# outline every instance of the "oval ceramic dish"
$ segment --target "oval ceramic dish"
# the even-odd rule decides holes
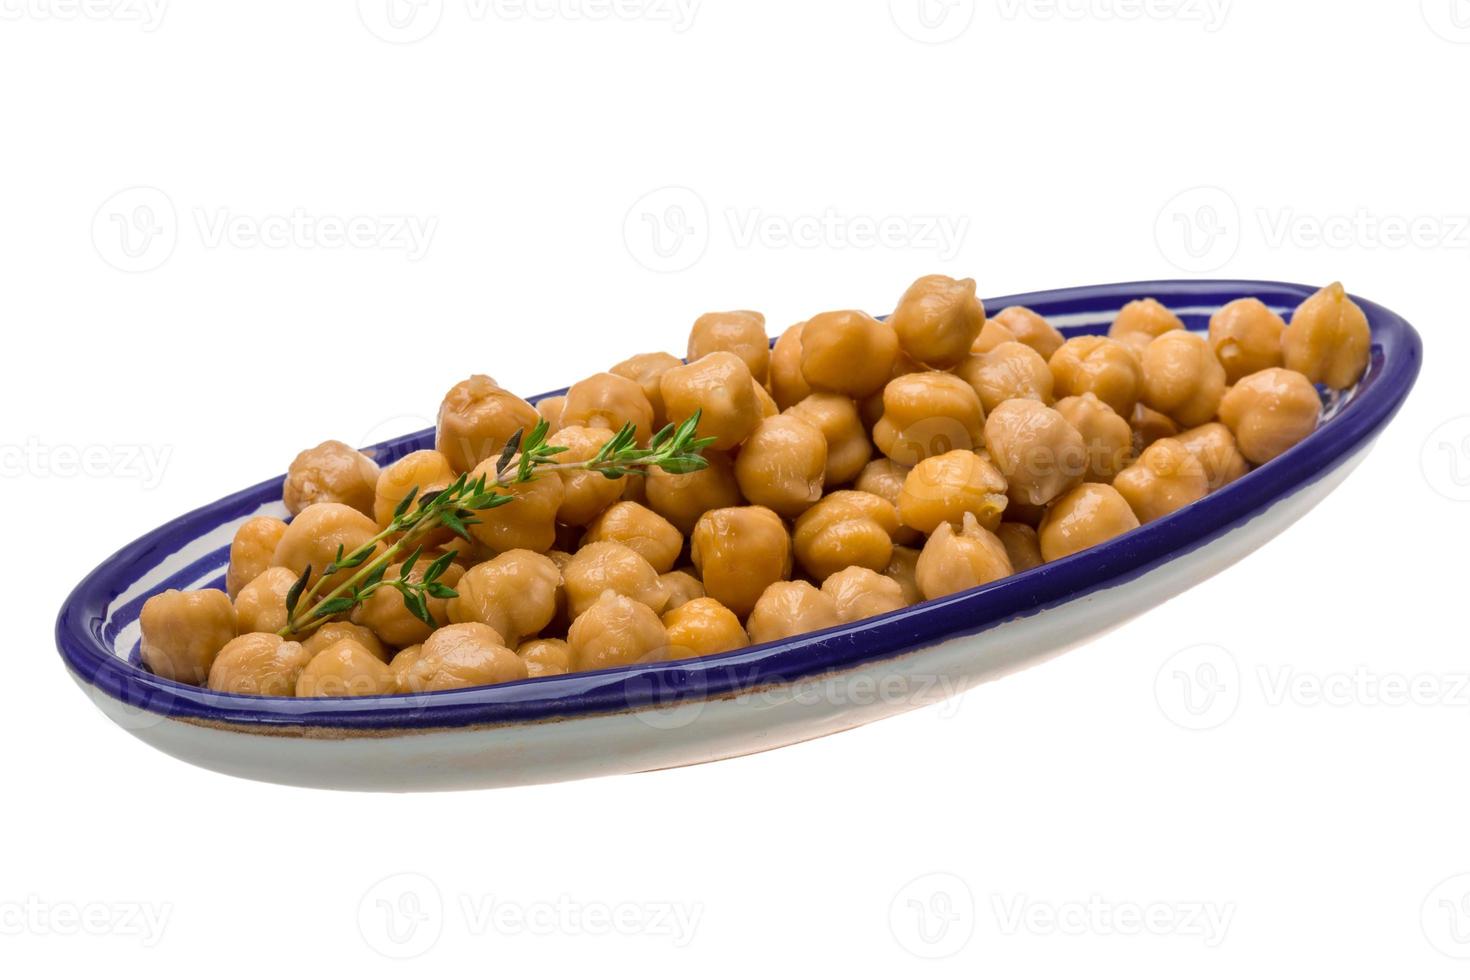
[[[699,660],[651,664],[430,694],[336,699],[294,699],[221,694],[160,679],[138,666],[138,617],[143,600],[164,588],[222,588],[230,540],[237,525],[258,513],[285,517],[279,476],[178,518],[122,549],[86,577],[67,600],[57,623],[57,644],[69,672],[107,714],[139,738],[183,760],[233,775],[291,784],[365,790],[420,790],[500,786],[644,771],[743,755],[842,731],[960,691],[1066,650],[1164,601],[1232,564],[1290,525],[1346,477],[1407,397],[1421,366],[1421,344],[1411,325],[1380,305],[1359,299],[1374,332],[1370,367],[1355,390],[1326,400],[1320,430],[1283,456],[1189,507],[1098,547],[980,588],[853,625]],[[1163,281],[1087,287],[989,299],[986,308],[1030,305],[1069,335],[1103,332],[1125,301],[1152,295],[1175,310],[1192,330],[1202,330],[1213,310],[1238,297],[1256,296],[1285,316],[1315,290],[1301,285],[1244,281]],[[433,444],[432,429],[374,447],[381,462]]]

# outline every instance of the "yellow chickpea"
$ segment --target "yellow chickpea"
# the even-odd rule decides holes
[[[404,602],[402,594],[397,589],[385,588],[376,591],[351,612],[352,622],[366,628],[387,643],[395,647],[405,647],[424,643],[432,632],[432,628],[409,611]],[[464,576],[465,569],[458,564],[450,563],[436,581],[453,590]],[[436,623],[448,622],[447,604],[448,600],[430,597],[427,601],[429,612]],[[417,562],[408,577],[411,582],[422,582],[424,572],[432,562],[432,558],[424,557]],[[394,563],[387,568],[386,577],[391,580],[401,577],[403,563]]]
[[[823,433],[827,447],[827,462],[824,480],[826,485],[833,486],[848,483],[855,479],[872,457],[873,449],[856,403],[844,395],[815,392],[788,409],[788,413],[815,425]]]
[[[762,644],[831,628],[842,624],[832,598],[807,582],[774,582],[763,591],[748,619],[747,630],[752,644]]]
[[[987,319],[979,335],[971,348],[971,355],[976,355],[988,353],[1001,344],[1018,342],[1018,337],[1007,327],[996,318]]]
[[[871,569],[853,566],[830,575],[823,582],[821,589],[834,603],[840,623],[852,623],[893,612],[908,606],[903,589],[897,581]]]
[[[998,527],[1007,505],[1007,481],[997,468],[985,458],[968,450],[956,451],[924,460],[909,472],[899,496],[898,511],[902,524],[925,534],[931,534],[944,523],[961,524],[966,514],[975,516],[981,525],[990,528]]]
[[[240,589],[234,601],[234,605],[240,633],[261,632],[277,632],[287,625],[286,597],[301,573],[283,567],[270,567]]]
[[[519,643],[523,638],[536,635],[548,626],[557,612],[557,595],[563,584],[563,572],[550,557],[523,550],[514,550],[474,566],[463,574],[453,586],[459,597],[447,600],[445,615],[452,624],[475,622],[491,627],[500,637],[502,645]],[[444,622],[438,615],[435,622]]]
[[[375,490],[373,516],[379,527],[385,527],[391,522],[395,510],[410,492],[416,492],[419,497],[430,492],[443,490],[455,481],[456,473],[445,454],[434,450],[421,450],[410,453],[382,469]]]
[[[572,666],[575,671],[595,670],[646,662],[656,662],[668,659],[670,653],[667,632],[657,614],[647,606],[631,598],[608,591],[576,618],[569,631],[568,641]]]
[[[1167,332],[1151,342],[1143,354],[1141,400],[1150,407],[1167,415],[1182,426],[1189,427],[1203,424],[1214,417],[1226,387],[1226,374],[1204,337],[1181,330]]]
[[[1132,431],[1127,421],[1121,417],[1092,393],[1063,399],[1054,406],[1057,412],[1080,433],[1087,451],[1087,466],[1083,476],[1083,482],[1108,483],[1128,464],[1132,447]]]
[[[1125,497],[1114,487],[1105,484],[1085,483],[1064,494],[1050,506],[1038,532],[1040,555],[1045,561],[1055,561],[1102,543],[1138,527],[1139,520]]]
[[[275,550],[288,525],[276,518],[260,516],[250,519],[240,526],[232,540],[226,580],[226,592],[233,600],[243,587],[270,567]]]
[[[311,504],[327,502],[346,504],[369,516],[373,514],[375,490],[380,468],[373,459],[341,442],[330,440],[297,455],[291,464],[283,485],[283,500],[290,514],[298,514]]]
[[[747,440],[735,461],[735,474],[742,495],[753,504],[770,508],[783,517],[795,517],[821,498],[827,461],[827,443],[819,429],[802,418],[792,415],[781,415],[762,421]]]
[[[392,658],[377,635],[367,628],[347,622],[330,622],[320,627],[301,643],[304,651],[311,657],[345,639],[352,640],[386,663]]]
[[[701,414],[697,435],[716,439],[713,449],[724,451],[733,449],[747,438],[761,419],[761,406],[754,392],[754,379],[746,363],[737,355],[726,352],[714,352],[692,363],[668,370],[661,378],[661,390],[669,418],[677,423],[689,418],[698,410]]]
[[[912,284],[900,300],[896,309],[888,321],[897,335],[900,348],[917,362],[939,369],[952,367],[969,355],[972,345],[980,334],[985,321],[985,311],[976,294],[976,285],[973,279],[956,280],[942,275],[929,275],[921,278]]]
[[[761,419],[771,418],[781,413],[779,407],[770,393],[765,387],[753,380],[752,385],[758,408],[758,412]]]
[[[1080,432],[1056,410],[1029,399],[1013,399],[1000,404],[987,420],[985,428],[985,444],[996,467],[1006,479],[1008,495],[1034,505],[1045,504],[1080,482],[1089,464],[1089,453]]]
[[[1015,398],[1031,399],[1046,404],[1051,404],[1053,393],[1053,379],[1049,365],[1034,349],[1018,342],[1007,342],[999,345],[987,353],[971,356],[956,367],[955,374],[975,390],[986,413],[992,412],[1002,402]]]
[[[1127,502],[1140,522],[1146,523],[1164,517],[1206,496],[1209,491],[1208,481],[1200,462],[1176,439],[1166,438],[1155,442],[1130,466],[1117,475],[1112,485]]]
[[[446,394],[439,412],[436,436],[436,448],[443,456],[453,473],[467,472],[484,460],[498,456],[517,430],[531,431],[541,417],[530,404],[500,387],[494,380],[484,375],[474,375],[456,385]],[[382,497],[381,483],[378,488],[378,498]]]
[[[947,522],[940,525],[929,539],[921,553],[916,566],[916,581],[924,597],[931,600],[980,586],[1006,577],[1014,573],[1003,543],[994,533],[981,526],[972,514],[966,514],[961,529],[957,531]]]
[[[728,455],[714,450],[705,450],[704,455],[708,465],[705,469],[686,474],[674,474],[655,468],[647,474],[645,489],[648,506],[669,521],[684,534],[690,534],[701,517],[708,511],[736,507],[744,503],[736,477],[733,463]]]
[[[566,402],[566,395],[559,395],[545,398],[535,403],[535,408],[540,417],[548,423],[548,435],[555,434],[561,427],[561,421]]]
[[[1282,368],[1273,368],[1245,377],[1228,391],[1220,406],[1220,419],[1234,435],[1242,455],[1252,463],[1263,464],[1281,455],[1315,431],[1320,419],[1321,400],[1310,380],[1296,371]]]
[[[697,319],[691,331],[688,342],[687,361],[693,362],[713,352],[728,352],[740,357],[745,362],[758,383],[764,385],[768,376],[771,352],[765,317],[756,311],[740,310],[736,311],[707,313]]]
[[[629,379],[639,384],[653,411],[653,427],[659,429],[669,422],[661,390],[661,379],[665,373],[682,365],[680,359],[671,354],[662,351],[636,355],[612,367],[610,373]]]
[[[1283,335],[1284,367],[1305,376],[1310,382],[1339,390],[1351,388],[1361,378],[1369,363],[1371,343],[1371,330],[1365,313],[1347,294],[1341,283],[1333,283],[1307,299],[1296,309]]]
[[[497,553],[521,549],[540,552],[548,551],[556,541],[558,516],[566,502],[567,492],[564,473],[551,472],[537,475],[534,480],[496,489],[497,494],[511,498],[510,502],[490,509],[474,512],[479,523],[467,525],[471,536],[488,550]],[[478,465],[472,474],[476,478],[486,476],[488,484],[493,481],[497,460],[487,460]]]
[[[300,576],[309,566],[312,570],[312,581],[320,580],[323,572],[335,559],[340,549],[345,554],[351,554],[378,534],[379,528],[373,519],[344,504],[324,503],[311,505],[294,518],[278,543],[272,559],[272,565],[288,568]],[[325,580],[323,588],[329,591],[355,573],[345,568]]]
[[[557,522],[574,527],[584,527],[620,498],[626,487],[626,477],[609,479],[603,474],[585,470],[560,471],[564,492],[563,500],[557,512]],[[585,462],[594,458],[605,444],[615,437],[615,432],[604,428],[593,428],[571,425],[557,433],[556,443],[567,450],[555,457],[555,463]]]
[[[900,463],[912,466],[928,458],[959,450],[971,450],[982,446],[984,417],[980,399],[975,390],[961,379],[943,372],[924,372],[902,376],[891,381],[883,391],[884,414],[873,428],[873,441],[884,455]]]
[[[1125,418],[1130,416],[1138,400],[1142,381],[1142,373],[1137,356],[1129,347],[1115,339],[1092,335],[1068,339],[1052,356],[1049,363],[1054,379],[1054,392],[1058,398],[1093,393]]]
[[[801,334],[801,369],[803,376],[812,389],[843,394],[860,400],[879,390],[890,380],[892,367],[899,352],[899,343],[893,327],[859,311],[838,311],[819,314],[806,322]]]
[[[1015,572],[1019,573],[1038,566],[1044,563],[1037,530],[1030,525],[1010,522],[1003,522],[995,533],[1002,543]]]
[[[213,662],[225,645],[237,635],[237,616],[228,596],[220,590],[182,591],[171,589],[145,600],[139,616],[141,657],[145,666],[155,674],[166,679],[197,686],[206,682]]]
[[[750,639],[737,616],[716,600],[707,597],[695,599],[666,613],[663,618],[672,660],[708,656],[740,649],[749,645]]]
[[[390,661],[388,666],[394,677],[395,689],[398,693],[408,693],[412,690],[409,685],[409,679],[412,669],[422,658],[423,644],[416,644],[398,651]]]
[[[1167,416],[1150,408],[1140,402],[1136,405],[1129,422],[1133,435],[1133,457],[1137,457],[1147,448],[1161,439],[1176,437],[1180,431],[1177,424]]]
[[[780,517],[768,508],[752,506],[712,510],[701,517],[691,536],[691,557],[702,578],[707,595],[719,601],[739,616],[748,616],[766,586],[789,577],[792,566],[792,548],[790,536]]]
[[[864,467],[853,484],[855,490],[876,495],[898,508],[903,487],[912,468],[883,457],[872,461]],[[922,535],[916,530],[900,523],[898,531],[893,536],[896,544],[909,545],[921,540]]]
[[[559,676],[571,671],[571,661],[570,646],[566,641],[557,639],[539,639],[526,642],[517,649],[517,654],[525,664],[528,677]]]
[[[683,549],[684,537],[670,522],[643,505],[626,501],[614,504],[600,515],[588,528],[582,540],[582,546],[601,541],[613,541],[627,546],[640,555],[660,574],[670,572]]]
[[[1141,335],[1147,339],[1142,346],[1167,332],[1184,329],[1184,325],[1180,318],[1155,299],[1146,298],[1129,302],[1121,310],[1108,331],[1108,336],[1116,340],[1123,340],[1132,336]]]
[[[1242,298],[1226,304],[1211,317],[1208,334],[1210,347],[1225,370],[1227,383],[1232,384],[1252,373],[1283,364],[1282,343],[1286,325],[1283,319],[1258,299]]]
[[[235,694],[281,697],[294,697],[300,675],[314,654],[306,650],[301,643],[284,640],[276,634],[255,632],[242,635],[228,642],[220,651],[209,670],[207,686],[212,690]]]
[[[1226,425],[1219,422],[1211,422],[1179,434],[1178,441],[1199,461],[1205,472],[1209,489],[1212,492],[1238,479],[1249,471],[1250,465],[1241,453],[1234,436]]]
[[[781,334],[773,347],[769,369],[771,392],[779,407],[784,410],[798,403],[813,393],[801,370],[802,352],[801,337],[805,322],[793,325]]]
[[[889,502],[875,495],[856,491],[836,491],[798,517],[793,538],[795,555],[804,569],[819,583],[838,571],[854,566],[877,570],[885,569],[893,556],[893,536],[899,528],[898,512]]]
[[[570,615],[575,619],[592,606],[607,591],[630,597],[660,614],[669,602],[669,591],[656,570],[638,553],[625,545],[610,541],[590,543],[576,553],[561,573]]]
[[[505,646],[502,638],[491,628],[479,623],[461,623],[442,627],[434,632],[423,645],[420,657],[405,673],[405,690],[415,692],[441,691],[500,684],[525,679],[529,674],[527,664],[513,651]]]
[[[569,428],[620,431],[626,422],[635,425],[638,443],[645,443],[653,436],[654,409],[639,382],[613,373],[599,373],[575,384],[568,390],[561,418],[562,432]],[[559,431],[558,442],[562,442]]]
[[[889,565],[884,571],[885,576],[896,582],[902,591],[906,605],[913,605],[922,601],[924,597],[917,581],[917,563],[922,554],[919,549],[903,546],[896,546]]]
[[[297,677],[295,697],[354,697],[389,694],[397,692],[396,677],[388,665],[354,640],[343,639],[313,656]]]
[[[696,599],[705,598],[705,590],[699,579],[687,571],[676,570],[660,575],[660,582],[668,590],[669,599],[665,607],[665,614]]]
[[[1047,361],[1064,342],[1062,335],[1041,315],[1026,307],[1013,306],[1002,310],[991,319],[1009,332],[1014,340],[1029,346]]]

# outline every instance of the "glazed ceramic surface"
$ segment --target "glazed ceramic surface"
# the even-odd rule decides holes
[[[1082,643],[1190,587],[1240,559],[1291,524],[1347,476],[1406,398],[1420,369],[1421,347],[1416,331],[1391,311],[1355,296],[1370,318],[1374,343],[1368,373],[1353,391],[1324,399],[1324,422],[1316,433],[1281,457],[1191,506],[1096,548],[970,591],[827,631],[703,659],[643,665],[456,691],[346,699],[294,699],[222,694],[162,680],[138,665],[138,617],[143,601],[163,589],[222,588],[230,541],[239,524],[262,513],[286,518],[279,476],[190,513],[131,543],[88,575],[68,599],[57,622],[57,646],[70,673],[100,708],[135,736],[186,761],[240,776],[301,785],[376,790],[450,789],[543,782],[691,764],[755,752],[839,731],[944,698]],[[1165,281],[1087,287],[989,299],[986,310],[1026,304],[1069,335],[1104,332],[1124,302],[1153,295],[1199,331],[1221,304],[1254,295],[1286,317],[1315,288],[1273,282]],[[372,447],[381,463],[433,444],[432,429]]]

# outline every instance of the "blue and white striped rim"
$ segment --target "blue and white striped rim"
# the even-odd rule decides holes
[[[433,694],[333,699],[300,699],[221,694],[152,676],[137,663],[138,614],[146,597],[166,588],[222,587],[230,540],[240,523],[261,513],[284,517],[279,476],[184,515],[129,544],[89,573],[66,600],[56,624],[57,646],[66,665],[81,681],[133,709],[201,723],[295,733],[368,734],[391,730],[517,724],[729,695],[900,656],[954,637],[979,634],[999,623],[1039,613],[1102,589],[1115,587],[1207,544],[1337,467],[1378,434],[1402,405],[1417,378],[1422,358],[1421,340],[1408,322],[1382,306],[1354,296],[1367,314],[1373,331],[1372,357],[1365,378],[1348,394],[1328,400],[1320,430],[1280,458],[1173,515],[1103,545],[992,584],[860,623],[699,660],[635,666]],[[1176,280],[1090,286],[987,299],[987,311],[1018,304],[1034,308],[1068,335],[1104,332],[1126,301],[1153,296],[1179,314],[1191,330],[1203,330],[1212,312],[1233,299],[1253,295],[1286,316],[1316,288],[1268,281]],[[370,447],[384,463],[433,445],[432,429]]]

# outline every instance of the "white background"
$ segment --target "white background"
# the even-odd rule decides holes
[[[0,299],[8,684],[0,868],[0,969],[11,975],[398,975],[426,967],[478,975],[751,976],[792,972],[955,977],[1341,975],[1464,976],[1470,938],[1469,866],[1464,552],[1470,544],[1470,401],[1463,384],[1470,237],[1463,96],[1470,77],[1470,5],[1463,0],[1150,0],[927,0],[654,2],[428,0],[393,22],[384,3],[0,0]],[[284,468],[296,450],[331,437],[362,444],[425,425],[451,382],[481,371],[528,395],[569,382],[641,349],[681,350],[688,324],[705,309],[761,308],[776,329],[825,307],[889,308],[910,279],[932,270],[977,277],[983,293],[1193,274],[1344,282],[1417,323],[1429,358],[1415,396],[1359,471],[1312,514],[1246,562],[1085,649],[952,702],[846,734],[733,762],[657,774],[509,791],[396,797],[315,792],[239,781],[175,763],[115,729],[79,694],[53,654],[52,617],[85,569],[161,521]],[[1213,665],[1222,697],[1202,716],[1179,701],[1180,682]]]

